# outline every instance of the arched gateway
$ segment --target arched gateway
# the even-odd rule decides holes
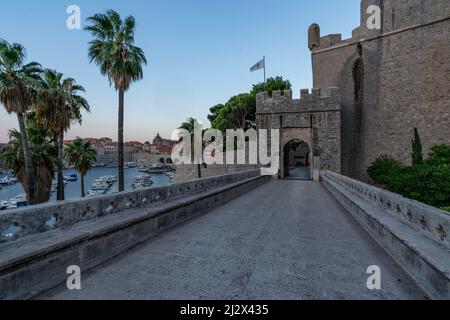
[[[280,166],[278,176],[280,178],[290,177],[303,178],[313,178],[317,181],[319,170],[331,170],[340,174],[341,168],[341,150],[340,141],[341,137],[340,116],[340,101],[336,88],[331,88],[322,94],[319,89],[313,89],[311,94],[306,90],[301,90],[301,99],[292,99],[292,91],[274,91],[271,97],[267,92],[257,94],[257,104],[256,121],[258,129],[280,129]]]
[[[285,144],[283,150],[283,172],[282,176],[286,178],[311,179],[311,153],[309,145],[305,142],[301,140],[295,139]]]

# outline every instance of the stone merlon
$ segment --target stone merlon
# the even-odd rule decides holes
[[[309,89],[302,89],[300,92],[300,99],[292,99],[292,90],[277,91],[273,91],[271,97],[268,92],[259,93],[256,98],[257,114],[274,113],[306,112],[323,111],[336,111],[340,110],[340,96],[337,88],[332,88],[334,87],[323,90],[316,88],[309,91]]]

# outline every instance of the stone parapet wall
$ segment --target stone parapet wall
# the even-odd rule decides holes
[[[384,210],[391,215],[400,220],[404,223],[409,225],[419,232],[420,232],[450,248],[450,215],[443,211],[436,208],[414,200],[408,199],[402,196],[364,183],[335,173],[330,171],[324,171],[322,175],[339,183],[365,199]]]
[[[141,200],[151,196],[150,191],[137,192],[132,194],[116,196],[117,201],[122,196],[125,203],[132,195],[135,201],[133,209],[120,211],[115,214],[106,213],[98,218],[77,224],[66,230],[55,230],[26,237],[10,242],[0,244],[0,300],[33,298],[43,292],[67,281],[67,267],[78,265],[84,274],[93,268],[112,259],[138,245],[175,226],[194,218],[228,202],[262,185],[271,179],[267,176],[260,176],[258,171],[249,172],[201,180],[191,183],[178,185],[156,194],[163,198],[167,195],[167,201],[161,202],[159,198],[151,205],[146,204],[137,207]],[[179,198],[170,196],[171,191],[175,193],[179,192],[185,196]],[[80,202],[72,211],[84,208]]]
[[[338,89],[331,87],[324,89],[312,89],[311,93],[308,89],[302,89],[300,92],[300,99],[292,99],[292,90],[277,91],[273,91],[271,97],[268,92],[258,93],[256,98],[257,104],[257,108],[256,113],[259,114],[294,113],[306,112],[315,112],[335,110],[340,110],[340,99],[338,95]]]
[[[60,229],[67,229],[79,223],[134,209],[141,209],[154,206],[160,203],[170,201],[223,186],[259,176],[260,170],[248,171],[215,176],[172,185],[167,187],[151,188],[135,191],[119,193],[77,200],[46,204],[8,211],[0,213],[0,242],[12,241],[25,236]]]
[[[322,184],[368,233],[391,255],[401,268],[427,293],[428,297],[438,299],[450,299],[450,244],[449,240],[450,216],[443,211],[416,201],[411,200],[390,192],[386,191],[329,171],[321,171],[321,178]]]

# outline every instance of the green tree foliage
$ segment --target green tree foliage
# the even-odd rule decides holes
[[[266,79],[266,83],[263,82],[253,85],[253,90],[252,88],[251,94],[255,95],[255,97],[257,93],[259,93],[267,91],[271,97],[273,91],[282,90],[289,90],[292,88],[291,84],[289,80],[283,80],[283,78],[279,76],[278,77]]]
[[[74,165],[75,168],[79,173],[81,177],[81,197],[85,197],[84,180],[86,173],[91,169],[92,163],[96,161],[96,151],[92,147],[90,143],[77,138],[75,141],[74,141],[66,147],[64,156],[66,160],[69,164]]]
[[[450,206],[450,165],[439,165],[435,166],[427,164],[423,164],[404,168],[400,172],[400,173],[391,177],[389,183],[389,189],[394,192],[402,195],[408,198],[413,199],[441,208]]]
[[[405,166],[391,157],[385,155],[379,158],[369,167],[368,172],[369,176],[376,182],[384,185],[391,191],[402,195],[408,198],[420,201],[450,212],[450,145],[439,145],[432,148],[428,158],[420,164],[415,164],[411,166]]]
[[[222,108],[215,110],[217,111],[217,115],[212,123],[212,127],[221,131],[224,132],[228,129],[242,129],[246,130],[255,126],[256,108],[256,101],[254,95],[249,93],[245,93],[232,97]]]
[[[36,121],[34,115],[30,114],[27,118],[26,125],[27,136],[29,141],[30,153],[32,164],[33,174],[35,178],[36,185],[35,194],[35,203],[43,203],[48,201],[51,195],[52,177],[52,173],[59,165],[56,142],[52,133],[47,129]],[[21,133],[14,129],[10,131],[10,142],[0,151],[0,159],[3,163],[5,169],[13,170],[14,174],[18,181],[22,183],[25,190],[28,190],[28,184],[22,141]]]
[[[397,175],[404,166],[402,163],[387,155],[383,155],[376,159],[371,166],[367,169],[367,173],[373,181],[379,184],[388,185],[393,177]]]
[[[210,109],[210,114],[208,115],[208,119],[211,123],[212,125],[216,119],[218,115],[218,114],[223,107],[224,109],[224,105],[223,104],[220,104],[216,105],[211,108]]]
[[[33,166],[29,140],[27,134],[27,129],[25,123],[25,117],[33,103],[33,97],[36,96],[36,88],[39,82],[42,71],[40,64],[33,62],[25,64],[26,54],[25,48],[19,44],[11,44],[0,38],[0,102],[5,108],[8,113],[15,113],[17,117],[20,130],[21,146],[23,148],[24,160],[24,169],[26,173],[26,182],[24,186],[30,205],[39,202],[35,197],[36,187],[36,183],[33,170]]]
[[[143,65],[148,64],[142,48],[135,46],[135,32],[136,22],[134,17],[128,16],[123,20],[117,12],[113,10],[109,10],[104,14],[97,14],[87,19],[92,24],[84,28],[91,33],[94,39],[89,44],[89,55],[91,62],[95,62],[100,69],[101,74],[107,76],[110,82],[114,84],[119,96],[118,137],[119,188],[120,192],[124,191],[125,187],[124,180],[124,142],[123,138],[124,122],[124,96],[126,91],[130,88],[131,84],[143,78]]]
[[[412,164],[415,165],[421,165],[423,162],[423,150],[421,141],[419,133],[417,128],[415,128],[414,131],[414,138],[412,141],[412,151],[413,149],[412,156]]]
[[[437,145],[439,146],[434,146],[431,150],[429,157],[426,161],[427,164],[432,165],[449,165],[450,167],[450,146],[448,145]]]
[[[79,95],[78,92],[85,92],[84,88],[76,83],[74,79],[70,78],[63,79],[63,74],[50,69],[46,69],[43,74],[39,87],[38,93],[35,104],[36,116],[39,121],[43,123],[45,127],[58,136],[58,157],[61,165],[58,169],[57,182],[57,200],[64,200],[64,174],[63,170],[64,150],[64,135],[71,125],[75,121],[81,124],[82,119],[81,110],[90,111],[89,105],[85,98]]]
[[[243,93],[230,98],[226,104],[219,104],[212,107],[208,116],[208,120],[210,121],[213,128],[223,131],[223,132],[228,129],[242,129],[246,130],[255,127],[256,117],[256,94],[261,92],[268,91],[270,96],[274,90],[291,90],[291,83],[281,77],[276,77],[267,79],[266,83],[259,83],[254,85],[250,93]]]

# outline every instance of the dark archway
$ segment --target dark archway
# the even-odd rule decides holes
[[[290,141],[285,145],[284,150],[284,177],[287,177],[303,179],[311,179],[310,160],[311,149],[307,143],[300,140],[296,139]]]

